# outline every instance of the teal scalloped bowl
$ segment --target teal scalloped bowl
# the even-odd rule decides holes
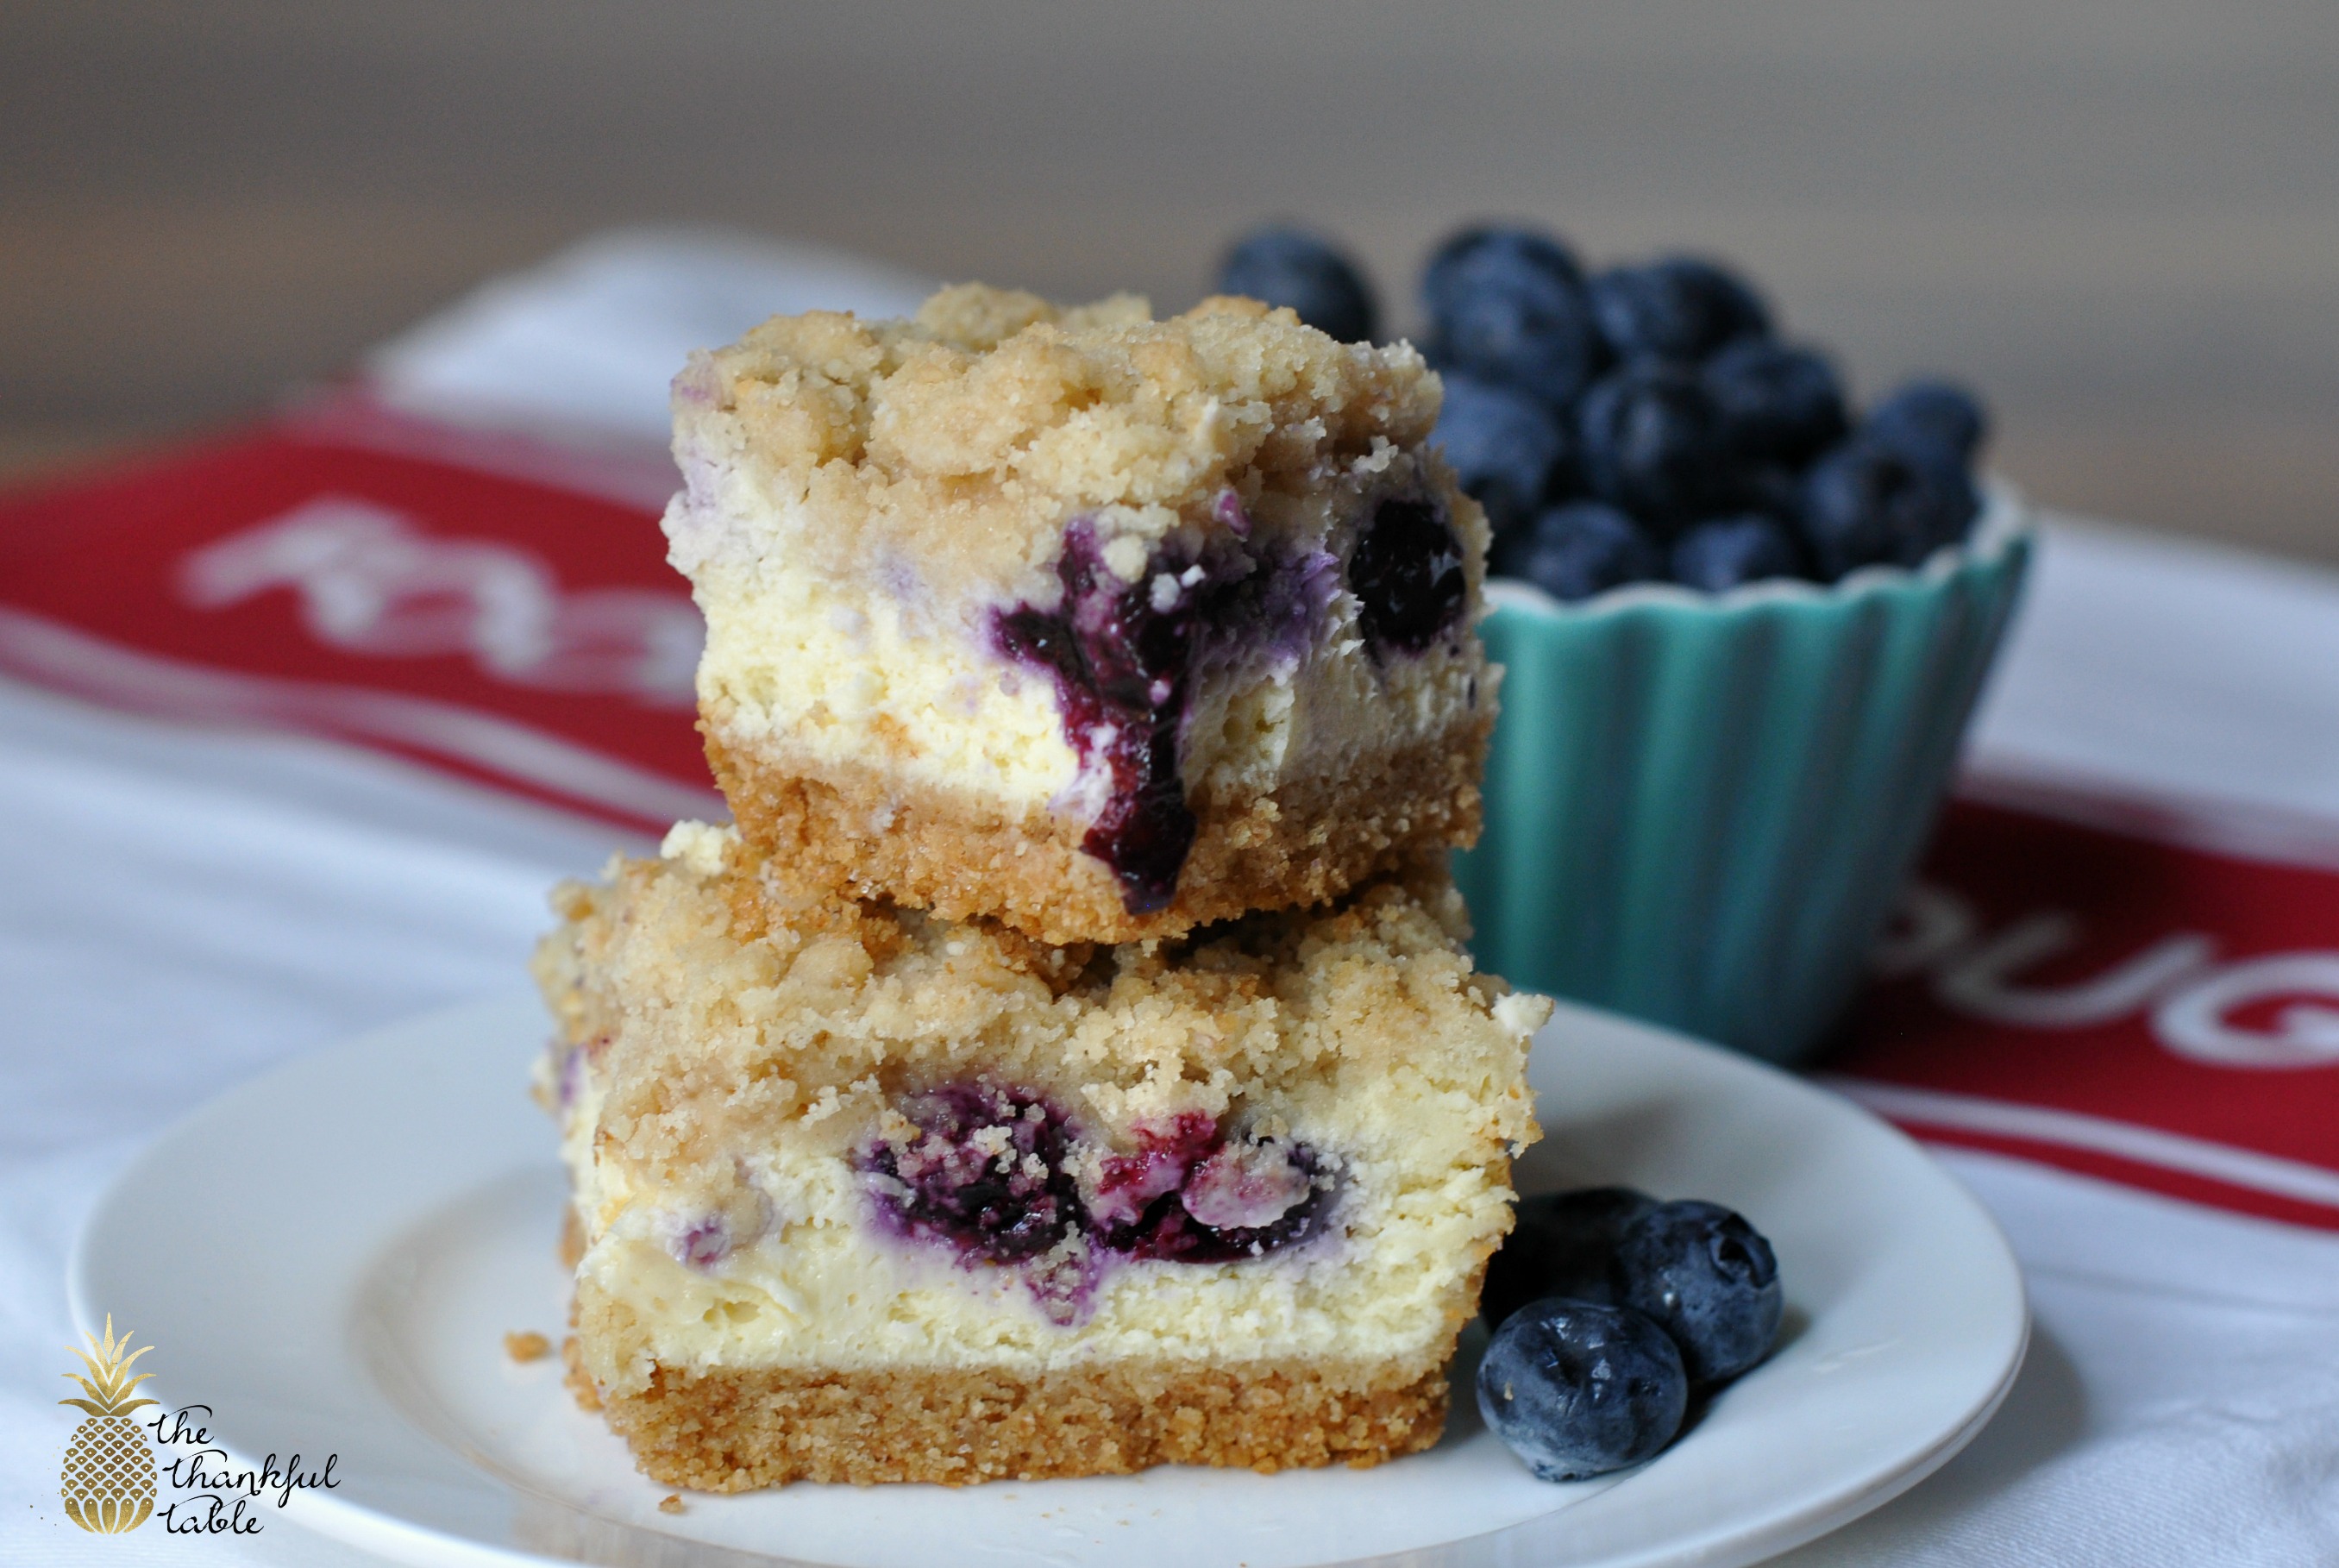
[[[1938,813],[1975,699],[2015,607],[2033,546],[2028,513],[2012,490],[1996,487],[1971,538],[1915,569],[1869,567],[1831,587],[1772,581],[1711,597],[1669,585],[1642,585],[1566,606],[1524,584],[1491,583],[1484,634],[1492,656],[1507,668],[1485,782],[1485,831],[1456,868],[1477,931],[1472,945],[1481,964],[1515,982],[1663,1024],[1780,1063],[1807,1059],[1851,997],[1873,943]]]

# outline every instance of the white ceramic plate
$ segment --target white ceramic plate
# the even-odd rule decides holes
[[[135,1328],[165,1405],[208,1404],[212,1438],[238,1456],[338,1454],[338,1489],[297,1497],[294,1519],[407,1563],[503,1565],[552,1560],[681,1568],[789,1562],[885,1568],[1039,1563],[1275,1568],[1367,1559],[1418,1565],[1745,1563],[1811,1538],[1882,1503],[1941,1464],[1988,1421],[2019,1367],[2028,1326],[2022,1281],[2004,1241],[1978,1203],[1904,1138],[1841,1099],[1739,1058],[1608,1016],[1564,1007],[1537,1041],[1532,1070],[1547,1137],[1521,1166],[1523,1189],[1615,1181],[1737,1207],[1774,1241],[1790,1303],[1781,1348],[1721,1395],[1664,1455],[1630,1474],[1565,1485],[1535,1482],[1478,1423],[1468,1378],[1477,1332],[1466,1337],[1450,1431],[1436,1449],[1381,1468],[1257,1474],[1170,1467],[1134,1476],[968,1488],[798,1486],[739,1497],[690,1496],[680,1516],[658,1512],[667,1490],[636,1474],[619,1444],[562,1390],[558,1358],[515,1365],[501,1344],[507,1330],[561,1331],[567,1292],[553,1245],[565,1192],[549,1129],[522,1090],[548,1024],[534,1001],[516,999],[425,1017],[293,1062],[222,1098],[159,1140],[107,1193],[80,1241],[70,1281],[78,1321]]]

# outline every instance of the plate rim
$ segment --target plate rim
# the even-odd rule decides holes
[[[1974,1439],[2001,1408],[2026,1362],[2034,1326],[2027,1281],[2000,1226],[1986,1206],[1907,1134],[1859,1104],[1797,1075],[1666,1027],[1556,998],[1549,1031],[1573,1022],[1656,1042],[1698,1061],[1701,1070],[1770,1079],[1880,1134],[1924,1168],[1991,1243],[2016,1304],[2013,1340],[1989,1388],[1972,1400],[1958,1423],[1882,1472],[1786,1510],[1653,1543],[1646,1549],[1597,1559],[1598,1568],[1657,1568],[1663,1564],[1751,1564],[1817,1539],[1894,1500],[1938,1471]],[[88,1333],[103,1313],[93,1305],[99,1287],[92,1273],[111,1222],[175,1147],[253,1102],[284,1091],[284,1080],[318,1071],[330,1060],[413,1039],[429,1031],[508,1023],[525,1008],[544,1020],[540,1001],[515,991],[414,1013],[290,1056],[191,1109],[154,1134],[107,1183],[72,1240],[65,1277],[69,1313],[77,1332]],[[401,1562],[475,1565],[479,1568],[547,1568],[596,1558],[552,1555],[525,1545],[493,1543],[327,1492],[311,1492],[291,1524]],[[1387,1553],[1326,1560],[1316,1568],[1379,1568],[1460,1555],[1496,1563],[1595,1497],[1484,1532]],[[546,1496],[465,1458],[465,1466],[485,1484],[720,1561],[776,1568],[821,1568],[804,1560],[766,1554],[596,1514],[565,1498]],[[414,1419],[362,1365],[357,1376],[383,1407],[411,1427]],[[221,1443],[237,1464],[259,1457]],[[376,1238],[375,1259],[391,1238]],[[351,1344],[347,1357],[362,1363],[362,1354]]]

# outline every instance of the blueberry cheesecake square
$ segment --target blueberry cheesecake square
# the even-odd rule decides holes
[[[697,685],[709,758],[743,832],[804,886],[1004,924],[1047,943],[1131,942],[1246,913],[1321,902],[1408,862],[1474,841],[1495,679],[1478,641],[1486,525],[1426,443],[1438,414],[1439,381],[1410,346],[1343,342],[1255,301],[1221,297],[1164,321],[1130,296],[1061,310],[1031,295],[966,285],[937,293],[913,320],[870,321],[828,312],[775,319],[689,365],[675,382],[675,451],[686,482],[664,518],[674,564],[689,577],[709,628]]]
[[[683,823],[656,861],[618,861],[601,884],[564,886],[535,971],[561,1028],[538,1077],[572,1175],[573,1382],[661,1484],[729,1492],[794,1481],[968,1483],[1124,1472],[1169,1462],[1258,1468],[1377,1463],[1433,1444],[1446,1415],[1448,1361],[1511,1212],[1510,1160],[1536,1133],[1525,1071],[1528,1039],[1550,1006],[1475,971],[1457,941],[1460,903],[1440,873],[1372,882],[1335,902],[1119,946],[1041,943],[1007,926],[804,892],[736,830]]]

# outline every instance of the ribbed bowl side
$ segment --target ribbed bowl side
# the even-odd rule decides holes
[[[1808,1055],[1852,993],[1869,951],[1935,816],[1979,689],[2018,595],[2031,541],[2019,528],[1919,574],[1875,571],[1828,592],[1739,594],[1707,601],[1675,593],[1578,607],[1497,607],[1484,627],[1492,657],[1508,667],[1487,774],[1485,833],[1456,867],[1475,919],[1479,962],[1515,982],[1669,1025],[1780,1062]]]

